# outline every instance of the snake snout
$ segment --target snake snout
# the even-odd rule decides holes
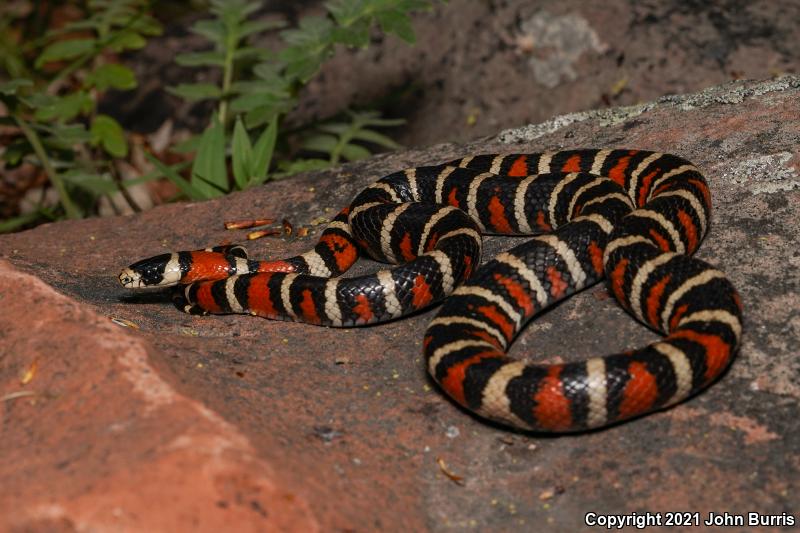
[[[137,274],[130,268],[124,268],[119,275],[119,280],[123,287],[128,288],[136,288],[141,286],[141,277]]]

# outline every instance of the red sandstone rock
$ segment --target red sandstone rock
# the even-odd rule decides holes
[[[242,531],[318,530],[319,526],[307,501],[282,483],[270,464],[259,458],[251,443],[237,428],[199,402],[178,392],[171,383],[176,377],[152,366],[151,358],[165,356],[132,330],[116,326],[105,316],[61,294],[33,276],[19,272],[5,261],[0,263],[3,304],[0,311],[0,334],[3,340],[3,490],[0,501],[3,528],[126,531],[220,531],[231,525]]]

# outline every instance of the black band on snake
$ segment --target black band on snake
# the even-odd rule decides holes
[[[424,336],[424,356],[432,377],[453,399],[478,415],[525,430],[566,432],[600,427],[677,403],[710,384],[727,368],[740,343],[742,312],[739,296],[722,272],[691,256],[708,230],[711,202],[704,176],[690,162],[673,155],[645,151],[589,149],[537,154],[471,156],[441,165],[414,168],[388,175],[364,189],[327,227],[313,251],[281,261],[250,261],[240,246],[167,254],[138,262],[119,274],[125,288],[184,284],[181,307],[191,313],[241,313],[335,327],[371,324],[397,318],[445,300]],[[616,300],[636,318],[666,337],[641,349],[571,363],[544,365],[512,359],[505,354],[517,334],[539,311],[605,277]],[[479,267],[482,233],[537,235]],[[361,254],[399,265],[367,276],[339,278]]]

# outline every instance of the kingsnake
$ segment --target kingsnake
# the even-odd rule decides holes
[[[406,315],[444,299],[442,306],[425,333],[423,347],[429,373],[452,398],[478,415],[525,430],[566,432],[599,427],[674,404],[706,387],[727,367],[740,343],[742,314],[740,298],[724,274],[703,261],[691,257],[708,229],[711,204],[707,182],[695,166],[678,156],[647,151],[586,149],[522,155],[481,155],[390,174],[364,189],[325,229],[313,251],[281,261],[250,261],[241,247],[231,246],[162,255],[133,264],[118,276],[126,288],[185,284],[180,297],[184,311],[195,313],[242,313],[336,327],[377,323]],[[615,298],[631,315],[667,337],[640,349],[571,363],[544,365],[515,360],[505,354],[520,329],[541,310],[605,277]],[[538,235],[479,267],[482,233]],[[357,259],[361,250],[377,260],[403,264],[365,276],[339,278]]]

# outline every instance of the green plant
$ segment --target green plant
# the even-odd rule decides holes
[[[140,0],[89,0],[85,6],[85,16],[48,32],[41,38],[18,44],[7,38],[3,40],[5,77],[11,80],[0,84],[0,97],[7,115],[0,117],[0,123],[17,128],[19,133],[2,153],[5,168],[14,168],[26,160],[42,167],[59,198],[59,206],[53,209],[41,204],[39,215],[46,218],[59,217],[77,218],[92,212],[100,196],[125,190],[118,179],[114,159],[127,157],[129,147],[121,126],[113,117],[96,112],[98,99],[108,89],[130,90],[136,86],[135,76],[130,69],[113,61],[113,54],[144,47],[147,37],[160,33],[160,26],[147,12],[147,2]],[[31,221],[31,215],[4,222],[2,229],[8,230]],[[10,27],[9,17],[1,20],[0,27]]]
[[[297,105],[298,93],[333,53],[336,45],[363,47],[368,46],[371,27],[376,24],[385,32],[395,34],[412,44],[414,39],[408,12],[431,6],[429,0],[334,0],[325,4],[329,14],[325,17],[303,17],[297,27],[280,32],[286,47],[277,53],[255,47],[250,42],[251,38],[265,31],[280,28],[282,24],[271,21],[248,21],[260,4],[243,0],[211,0],[211,13],[214,18],[200,21],[192,27],[192,31],[207,38],[214,46],[211,50],[180,55],[175,60],[182,66],[221,68],[221,81],[217,84],[202,83],[182,84],[170,89],[173,93],[191,101],[215,100],[217,109],[203,135],[190,145],[197,153],[189,181],[155,163],[191,199],[207,198],[259,184],[270,178],[304,170],[337,164],[341,159],[354,160],[370,155],[365,143],[394,149],[399,146],[389,138],[369,128],[399,125],[403,121],[382,119],[374,112],[348,113],[351,122],[332,122],[297,129],[301,146],[308,150],[327,154],[328,160],[288,158],[272,161],[277,144],[286,145],[291,132],[281,127],[282,118]],[[228,181],[225,162],[229,155],[234,181]]]
[[[255,34],[268,30],[282,27],[284,23],[277,21],[250,21],[246,20],[259,8],[259,3],[240,0],[211,0],[210,12],[215,18],[198,21],[190,28],[193,32],[206,38],[213,44],[213,49],[207,51],[179,54],[176,58],[176,63],[183,66],[218,67],[222,69],[221,85],[206,83],[181,84],[169,90],[175,94],[190,100],[215,99],[219,101],[218,113],[220,121],[224,124],[228,122],[228,107],[231,100],[244,94],[249,89],[271,95],[276,92],[276,88],[262,83],[239,83],[234,86],[234,72],[267,56],[266,50],[248,45],[247,41]]]
[[[349,122],[334,121],[323,123],[315,127],[316,132],[305,138],[303,146],[307,150],[325,153],[328,157],[328,164],[333,165],[338,164],[342,158],[353,161],[368,157],[370,153],[368,149],[354,141],[368,142],[390,149],[396,149],[400,146],[390,138],[369,128],[395,126],[403,124],[405,120],[399,119],[387,119],[381,118],[378,112],[372,111],[354,112],[350,110],[347,114],[350,118]]]

